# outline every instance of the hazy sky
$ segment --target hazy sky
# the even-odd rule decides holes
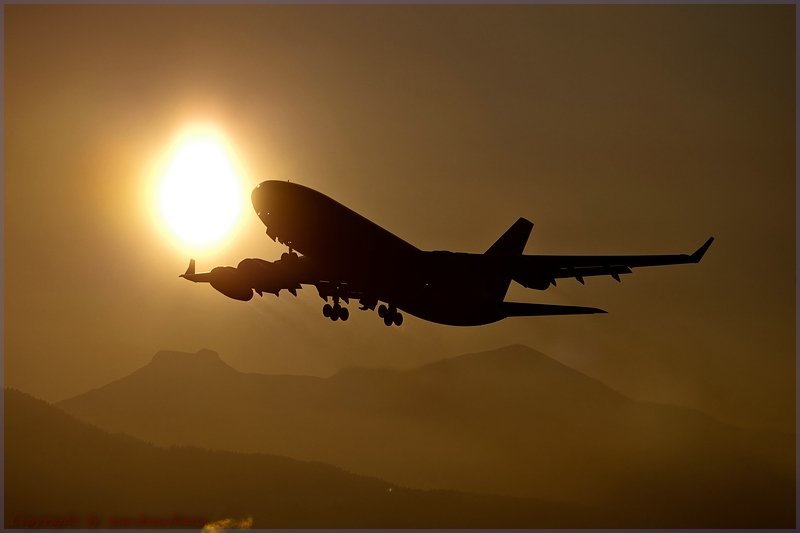
[[[407,367],[461,353],[521,342],[600,379],[634,397],[694,406],[741,425],[794,429],[795,336],[795,6],[199,6],[78,6],[4,5],[5,80],[4,265],[5,384],[49,400],[62,399],[115,379],[146,363],[160,348],[188,351],[211,347],[239,371],[327,375],[349,365]],[[353,312],[347,324],[323,319],[315,288],[241,303],[180,279],[190,253],[167,237],[153,214],[150,192],[158,162],[184,124],[202,119],[223,129],[245,173],[245,194],[262,179],[290,179],[322,191],[421,248],[482,252],[520,215],[536,223],[526,253],[690,253],[711,234],[718,238],[700,265],[639,269],[618,284],[610,278],[564,280],[544,293],[512,287],[508,299],[601,307],[609,315],[517,318],[478,328],[443,327],[407,316],[402,328],[387,328],[374,313]],[[199,271],[252,256],[275,260],[284,249],[270,241],[248,203],[239,232],[220,249],[196,254]]]

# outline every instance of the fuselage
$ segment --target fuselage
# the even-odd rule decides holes
[[[589,276],[610,276],[618,282],[634,268],[699,262],[713,242],[713,236],[691,254],[631,255],[525,255],[524,251],[534,224],[521,216],[482,254],[421,250],[322,193],[301,185],[280,181],[264,181],[251,194],[255,211],[266,227],[268,236],[288,246],[290,251],[274,262],[256,258],[242,259],[237,267],[221,266],[204,273],[196,273],[193,258],[182,277],[194,282],[208,282],[218,291],[233,299],[248,301],[256,294],[288,292],[296,296],[302,285],[314,285],[323,301],[322,315],[331,320],[348,320],[350,300],[357,300],[362,311],[375,310],[386,326],[403,325],[403,311],[422,319],[443,324],[465,326],[488,324],[508,317],[601,314],[606,312],[596,307],[504,301],[511,281],[529,289],[543,290],[556,285],[556,279],[573,278],[582,285]]]
[[[252,192],[252,203],[257,214],[266,227],[268,235],[303,255],[302,283],[316,283],[323,280],[333,284],[345,284],[350,291],[361,295],[368,300],[384,301],[422,319],[450,325],[476,325],[490,323],[505,317],[501,304],[506,290],[498,291],[497,287],[509,284],[504,272],[503,258],[439,251],[423,251],[320,192],[298,184],[280,181],[264,181]]]

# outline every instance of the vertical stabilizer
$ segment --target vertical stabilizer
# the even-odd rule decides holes
[[[521,255],[525,247],[533,227],[533,223],[524,218],[520,218],[484,253],[488,255]]]
[[[526,245],[533,227],[533,223],[524,218],[519,218],[485,253],[485,255],[510,256],[518,256],[522,254]],[[490,280],[490,290],[494,298],[501,302],[504,299],[510,285],[512,274],[509,272],[505,273],[501,273],[500,277]]]

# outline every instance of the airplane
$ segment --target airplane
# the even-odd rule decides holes
[[[196,273],[194,258],[182,277],[193,282],[206,282],[230,298],[248,302],[256,294],[271,293],[277,295],[284,289],[296,296],[303,285],[314,285],[324,302],[322,314],[333,321],[348,321],[350,299],[358,300],[360,310],[375,310],[386,326],[403,324],[403,312],[434,323],[457,326],[474,326],[492,323],[509,317],[606,313],[601,308],[503,301],[512,280],[526,288],[545,290],[562,278],[574,278],[583,285],[585,277],[607,275],[620,282],[620,275],[632,273],[632,268],[700,262],[713,241],[712,236],[692,254],[583,256],[571,255],[523,255],[534,223],[520,217],[484,254],[421,250],[329,197],[309,187],[286,181],[269,180],[261,183],[252,191],[251,200],[256,213],[265,226],[267,236],[288,247],[279,260],[272,262],[255,258],[243,259],[236,267],[222,266],[205,273]]]

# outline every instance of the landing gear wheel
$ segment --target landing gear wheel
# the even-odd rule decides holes
[[[399,326],[403,323],[403,318],[402,314],[398,312],[397,308],[393,305],[388,306],[381,304],[377,311],[379,317],[383,318],[384,323],[387,327],[395,324]]]
[[[285,252],[281,254],[281,260],[286,260],[288,258],[289,254]]]
[[[340,313],[340,317],[342,321],[347,321],[349,317],[349,312],[347,308],[341,308]]]
[[[323,307],[322,311],[324,316],[330,318],[332,317],[333,309],[331,305],[326,303]]]

